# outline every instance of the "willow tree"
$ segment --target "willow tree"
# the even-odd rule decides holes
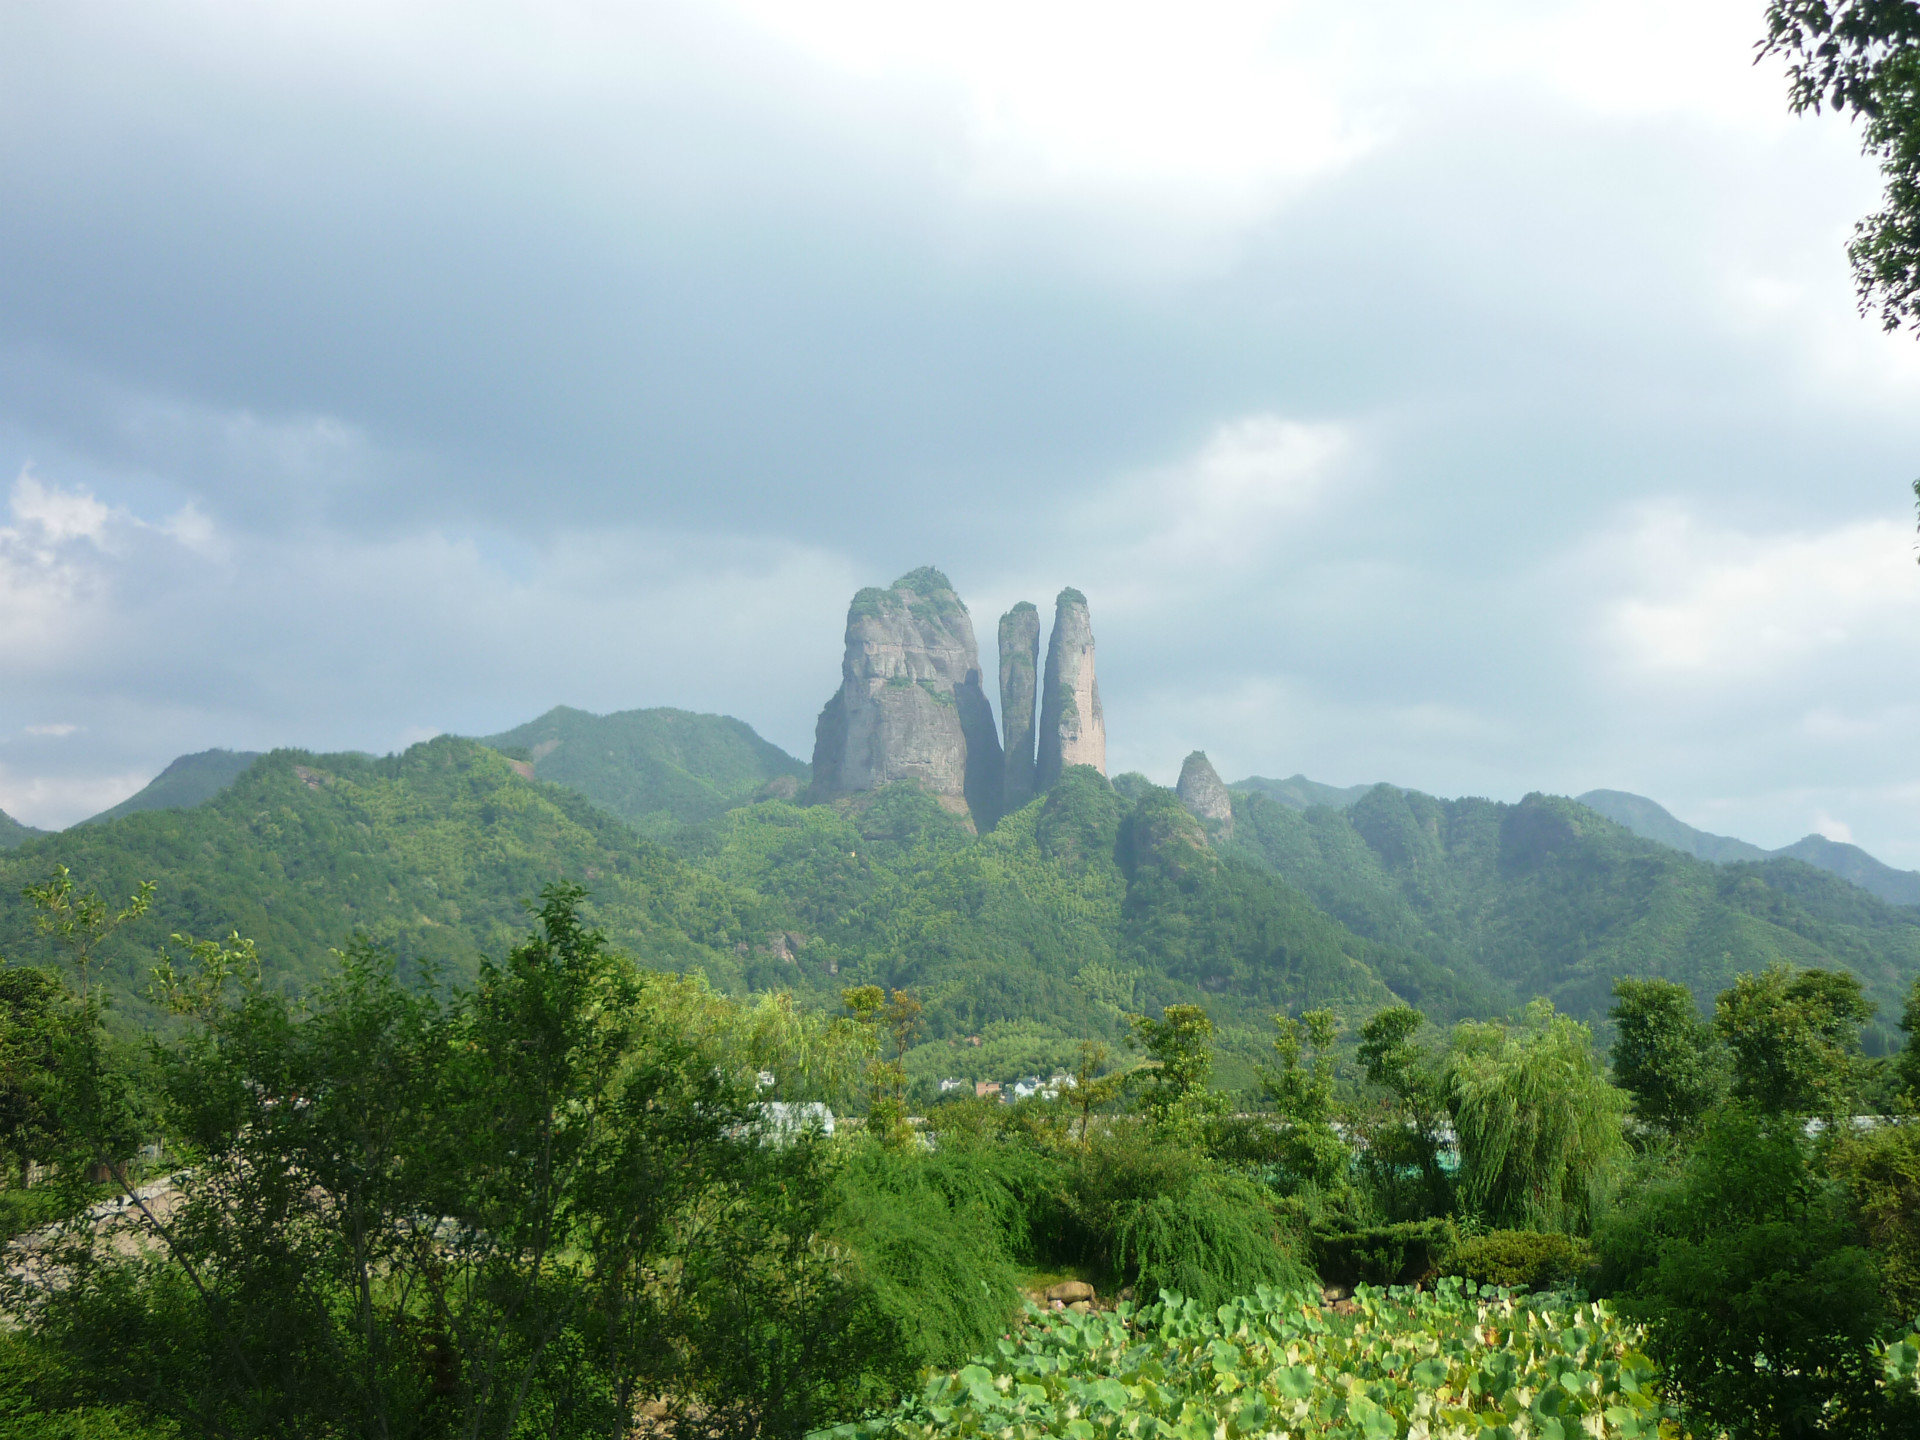
[[[1554,1011],[1550,1001],[1535,1000],[1518,1027],[1468,1021],[1455,1028],[1445,1070],[1445,1088],[1460,1155],[1459,1195],[1464,1203],[1497,1225],[1558,1230],[1583,1229],[1590,1219],[1593,1194],[1609,1163],[1624,1150],[1621,1120],[1627,1097],[1605,1079],[1588,1027]]]

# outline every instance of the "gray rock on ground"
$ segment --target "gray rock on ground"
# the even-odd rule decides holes
[[[1230,793],[1203,751],[1196,750],[1186,757],[1175,790],[1183,806],[1201,822],[1209,837],[1224,841],[1231,840],[1234,822]]]
[[[1002,755],[991,707],[984,691],[975,638],[968,613],[942,572],[925,566],[902,577],[887,589],[867,588],[855,595],[848,614],[840,689],[823,709],[816,727],[812,795],[818,801],[877,789],[900,780],[915,780],[955,813],[970,812],[977,829],[988,829],[998,817],[1004,784]]]
[[[1036,771],[1036,789],[1044,791],[1056,784],[1065,768],[1085,763],[1106,774],[1106,742],[1103,714],[1095,672],[1095,645],[1086,599],[1079,591],[1067,587],[1057,596],[1055,621],[1049,645],[1042,691]]]

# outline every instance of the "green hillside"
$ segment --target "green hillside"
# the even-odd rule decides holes
[[[4,812],[0,810],[0,851],[9,850],[29,840],[46,833],[15,820]]]
[[[226,791],[195,809],[145,812],[36,839],[0,857],[0,953],[18,961],[45,957],[45,943],[33,933],[21,889],[65,863],[83,883],[118,898],[148,878],[160,886],[151,914],[115,937],[110,982],[131,1002],[140,992],[157,946],[176,930],[207,938],[236,930],[256,940],[272,977],[297,989],[321,972],[331,951],[358,933],[392,945],[403,958],[470,971],[478,954],[498,952],[526,927],[520,902],[559,877],[580,880],[592,889],[595,921],[648,964],[671,970],[703,965],[718,983],[735,987],[772,980],[751,974],[740,951],[751,929],[765,927],[757,898],[734,893],[566,790],[525,780],[503,756],[474,742],[443,737],[389,758],[278,751],[263,757]]]
[[[1336,787],[1313,781],[1300,773],[1285,779],[1275,779],[1253,776],[1228,785],[1230,791],[1249,794],[1258,794],[1298,810],[1318,805],[1342,809],[1352,804],[1375,787],[1365,784],[1348,787]]]
[[[977,839],[927,795],[907,784],[821,808],[769,802],[732,811],[687,839],[689,859],[724,885],[762,895],[787,911],[790,982],[802,993],[834,996],[840,986],[865,980],[914,991],[926,1005],[927,1041],[908,1061],[914,1074],[982,1078],[1040,1072],[1070,1061],[1080,1036],[1119,1037],[1124,1014],[1181,1002],[1204,1003],[1226,1030],[1226,1048],[1244,1058],[1264,1048],[1275,1008],[1327,1003],[1355,1013],[1379,1007],[1397,991],[1457,1014],[1483,999],[1419,958],[1360,937],[1318,910],[1303,893],[1265,868],[1213,853],[1170,792],[1155,789],[1131,805],[1091,769],[1069,770],[1055,788]]]
[[[1838,878],[1791,859],[1717,866],[1640,837],[1570,799],[1532,795],[1515,805],[1476,799],[1446,801],[1381,785],[1343,812],[1321,806],[1302,812],[1257,795],[1237,798],[1235,850],[1256,856],[1356,932],[1415,953],[1498,990],[1512,1003],[1543,994],[1574,1015],[1595,1019],[1605,1011],[1612,979],[1620,975],[1660,976],[1686,983],[1704,1003],[1739,974],[1778,960],[1799,964],[1841,964],[1859,973],[1887,1023],[1898,1015],[1899,998],[1920,968],[1920,915],[1887,904]]]
[[[465,972],[524,928],[521,902],[560,877],[589,886],[593,922],[651,967],[701,970],[726,990],[783,988],[825,1005],[855,982],[913,990],[925,1004],[926,1035],[909,1063],[916,1076],[1033,1073],[1069,1061],[1079,1037],[1119,1038],[1125,1014],[1185,1001],[1207,1006],[1240,1068],[1266,1044],[1272,1011],[1324,1004],[1355,1018],[1400,996],[1441,1019],[1503,1013],[1539,993],[1584,1019],[1603,1015],[1616,975],[1667,975],[1705,996],[1774,959],[1848,965],[1886,1007],[1920,968],[1920,919],[1796,861],[1715,867],[1642,839],[1567,799],[1443,801],[1381,785],[1344,811],[1238,795],[1236,842],[1216,850],[1171,792],[1147,784],[1130,799],[1085,767],[980,837],[911,784],[818,807],[751,797],[778,764],[743,727],[729,733],[675,712],[642,712],[629,733],[713,741],[730,770],[709,782],[691,740],[677,769],[707,787],[689,806],[706,817],[647,838],[576,790],[526,774],[538,765],[474,741],[443,737],[389,758],[274,751],[198,808],[146,811],[32,840],[0,856],[0,953],[22,961],[46,956],[19,892],[61,863],[112,898],[158,881],[154,912],[116,938],[109,979],[132,1014],[156,949],[170,932],[253,936],[276,983],[303,989],[354,934],[390,944],[403,960]],[[597,732],[560,712],[573,742]]]
[[[1579,796],[1579,802],[1638,834],[1707,861],[1722,863],[1776,859],[1799,860],[1838,877],[1895,906],[1920,906],[1920,872],[1904,871],[1888,866],[1858,846],[1811,834],[1784,848],[1768,851],[1744,841],[1701,831],[1677,819],[1653,800],[1625,792],[1598,789]]]
[[[810,779],[809,767],[758,736],[747,724],[730,717],[663,708],[636,710],[601,716],[561,706],[528,723],[481,741],[531,766],[533,776],[580,792],[596,805],[647,834],[664,834],[676,825],[708,819],[755,797],[790,798]]]
[[[224,790],[259,757],[258,753],[214,749],[176,758],[149,784],[128,799],[82,823],[93,824],[144,811],[167,809],[186,809],[202,804]]]
[[[1920,872],[1899,870],[1887,865],[1856,845],[1833,841],[1819,834],[1810,834],[1792,844],[1770,853],[1774,858],[1799,860],[1841,878],[1891,904],[1901,906],[1920,906]]]
[[[1244,1054],[1260,1048],[1272,1009],[1316,1002],[1369,1011],[1401,992],[1454,1014],[1483,1000],[1419,957],[1352,933],[1270,869],[1214,854],[1169,792],[1156,790],[1129,806],[1095,772],[1083,769],[981,838],[910,784],[818,808],[771,800],[734,808],[681,832],[673,849],[642,837],[571,790],[524,777],[525,764],[475,742],[444,737],[383,760],[275,751],[223,792],[197,809],[146,812],[36,840],[0,858],[0,953],[22,960],[46,956],[19,891],[60,864],[113,897],[150,878],[160,886],[152,914],[116,938],[108,979],[133,1011],[154,950],[170,932],[252,935],[275,982],[301,989],[355,933],[389,944],[405,960],[467,970],[477,953],[498,951],[524,922],[518,903],[558,877],[590,887],[593,920],[650,966],[702,970],[726,989],[785,988],[826,1004],[846,985],[870,981],[913,990],[925,1000],[929,1046],[988,1031],[1022,1036],[1031,1065],[1069,1056],[1078,1037],[1119,1034],[1124,1013],[1187,1000],[1208,1004]]]

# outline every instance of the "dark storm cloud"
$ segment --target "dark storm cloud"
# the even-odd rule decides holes
[[[1002,605],[1076,583],[1092,595],[1116,759],[1163,775],[1197,744],[1228,768],[1494,792],[1623,784],[1771,844],[1832,820],[1902,863],[1920,863],[1907,756],[1915,574],[1898,549],[1920,423],[1920,361],[1853,320],[1838,247],[1873,188],[1844,131],[1785,119],[1776,79],[1750,70],[1744,8],[1642,16],[1657,43],[1620,52],[1608,6],[1475,4],[1443,23],[1417,6],[1344,25],[1249,2],[1166,23],[1061,4],[1027,12],[686,6],[281,7],[180,4],[10,7],[0,27],[0,481],[19,474],[0,539],[0,806],[49,824],[110,804],[175,753],[212,744],[389,747],[442,727],[483,734],[562,701],[603,709],[662,702],[735,712],[802,753],[834,672],[846,593],[928,560],[952,573],[986,632]]]

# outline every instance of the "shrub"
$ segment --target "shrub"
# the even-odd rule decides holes
[[[929,1156],[887,1150],[873,1141],[854,1144],[838,1182],[840,1199],[834,1221],[834,1237],[856,1252],[860,1277],[893,1335],[888,1347],[895,1384],[909,1384],[920,1366],[953,1362],[991,1343],[1018,1304],[1017,1276],[1001,1241],[1007,1222],[990,1198],[991,1183],[957,1194],[947,1189],[957,1177],[957,1167],[932,1164]]]
[[[1591,1245],[1562,1233],[1519,1230],[1496,1230],[1457,1241],[1441,1260],[1441,1273],[1460,1276],[1481,1284],[1513,1289],[1543,1290],[1561,1287],[1586,1276],[1595,1262]]]
[[[1862,1231],[1878,1256],[1883,1294],[1892,1316],[1906,1318],[1920,1314],[1920,1122],[1911,1120],[1884,1126],[1844,1141],[1833,1154],[1834,1170],[1846,1184]]]
[[[1750,1436],[1887,1434],[1885,1408],[1874,1344],[1885,1322],[1875,1258],[1861,1243],[1845,1189],[1813,1165],[1814,1151],[1799,1123],[1732,1105],[1708,1116],[1701,1143],[1677,1176],[1650,1187],[1599,1231],[1606,1280],[1622,1288],[1622,1306],[1648,1322],[1652,1352],[1701,1429]]]
[[[1062,1245],[1067,1222],[1064,1194],[1067,1170],[1064,1161],[1015,1133],[998,1137],[943,1134],[935,1152],[908,1161],[921,1165],[928,1182],[943,1195],[952,1209],[970,1214],[986,1224],[1009,1259],[1038,1264],[1052,1258]]]
[[[1314,1229],[1312,1236],[1314,1258],[1323,1277],[1343,1283],[1404,1284],[1436,1274],[1441,1256],[1451,1249],[1456,1239],[1452,1221],[1445,1218],[1340,1229]]]
[[[1144,1296],[1173,1290],[1210,1306],[1260,1285],[1305,1286],[1317,1283],[1313,1272],[1290,1252],[1278,1216],[1263,1189],[1245,1178],[1220,1169],[1194,1149],[1150,1132],[1119,1130],[1090,1147],[1077,1168],[1068,1204],[1092,1258],[1132,1281]]]

